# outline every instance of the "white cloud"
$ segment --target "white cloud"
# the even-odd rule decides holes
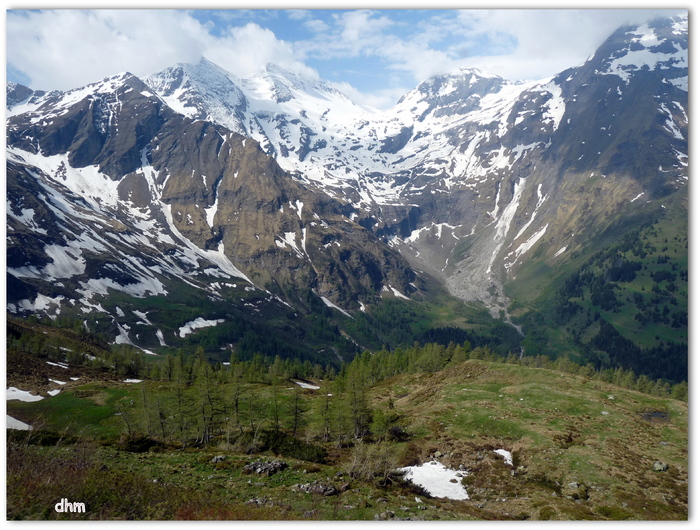
[[[310,10],[304,9],[290,9],[285,12],[290,20],[304,20],[312,16]]]
[[[296,58],[294,49],[291,45],[278,39],[272,31],[251,22],[243,26],[231,27],[226,35],[220,38],[207,37],[203,55],[216,64],[238,76],[244,76],[258,72],[263,65],[270,63],[280,64],[289,69],[317,78],[317,72]]]
[[[658,15],[668,15],[676,12],[665,10],[623,10],[619,9],[601,10],[498,10],[462,12],[458,16],[471,26],[467,37],[476,40],[483,40],[485,36],[496,41],[496,35],[506,33],[512,37],[517,45],[513,50],[503,53],[481,54],[458,61],[462,65],[476,66],[493,72],[512,80],[523,79],[535,80],[550,76],[566,69],[583,63],[615,30],[626,24],[641,23]]]
[[[188,11],[160,10],[107,10],[7,11],[7,58],[9,70],[24,73],[34,89],[71,89],[126,70],[143,77],[180,62],[196,62],[202,55],[240,77],[255,72],[266,63],[276,63],[295,71],[318,78],[318,72],[309,66],[338,72],[336,80],[348,95],[362,102],[384,107],[409,89],[433,75],[464,66],[478,67],[510,79],[541,79],[583,62],[622,23],[650,19],[651,10],[501,10],[429,11],[425,17],[400,17],[392,10],[376,11],[364,10],[336,12],[328,18],[313,10],[270,11],[230,10],[215,11],[207,22],[201,23]],[[303,39],[285,41],[265,26],[278,27],[284,21],[308,32]],[[379,78],[381,86],[369,94],[358,81]],[[226,21],[230,27],[222,29],[221,21]],[[355,75],[361,69],[370,70]]]
[[[369,92],[362,92],[348,82],[329,82],[328,84],[332,86],[358,104],[368,106],[377,109],[385,109],[390,107],[394,104],[413,87],[396,86]]]
[[[312,19],[304,21],[304,26],[309,30],[314,33],[321,33],[326,32],[330,30],[330,26],[322,20],[316,19]]]
[[[669,15],[670,11],[632,10],[510,9],[482,10],[427,12],[431,16],[412,25],[391,19],[391,11],[355,11],[334,16],[334,26],[319,22],[320,32],[312,38],[295,44],[295,48],[307,57],[326,60],[364,57],[381,59],[387,71],[402,72],[410,76],[416,85],[430,76],[464,66],[478,67],[513,80],[536,80],[553,75],[565,69],[582,63],[619,27],[625,23],[646,21],[656,13]]]
[[[251,22],[231,27],[221,36],[215,36],[210,33],[212,23],[202,24],[184,11],[158,10],[58,10],[38,12],[9,12],[7,19],[7,64],[26,75],[33,89],[65,90],[81,86],[124,71],[143,77],[178,63],[194,63],[204,56],[237,75],[244,76],[258,71],[262,65],[272,62],[317,78],[318,73],[295,58],[295,52],[290,44],[278,39],[273,32]],[[225,12],[217,12],[219,18],[227,16]]]
[[[178,62],[196,61],[201,54],[206,31],[199,23],[182,12],[146,10],[141,11],[121,10],[59,10],[39,12],[23,12],[11,11],[7,13],[7,60],[9,65],[26,74],[33,88],[64,90],[77,87],[123,71],[129,71],[137,75],[147,75]]]

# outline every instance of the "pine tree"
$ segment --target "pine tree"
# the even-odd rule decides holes
[[[304,406],[301,394],[301,388],[297,385],[294,390],[294,394],[292,402],[292,412],[291,416],[292,422],[291,429],[293,437],[296,437],[298,430],[303,426]]]

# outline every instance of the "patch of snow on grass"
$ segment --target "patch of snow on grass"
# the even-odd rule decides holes
[[[418,466],[411,466],[398,469],[405,472],[405,477],[412,482],[424,488],[432,497],[446,498],[454,500],[463,500],[470,499],[465,489],[461,484],[461,479],[462,473],[457,471],[451,470],[439,462],[435,461],[431,461]],[[458,482],[450,482],[455,479]]]
[[[29,425],[6,414],[6,429],[27,430],[32,430],[32,427]]]
[[[516,250],[508,254],[507,258],[510,258],[511,254],[515,254],[513,261],[509,264],[505,265],[506,269],[510,269],[511,266],[519,259],[521,255],[530,250],[539,239],[545,234],[548,224],[539,231],[533,235],[526,241],[518,246]]]
[[[183,326],[179,328],[179,335],[183,338],[194,331],[195,329],[214,326],[225,321],[224,319],[210,320],[206,320],[201,317],[199,317],[193,321],[189,322]]]
[[[67,383],[61,381],[49,378],[49,381],[56,383],[60,385],[64,385]]]
[[[49,395],[53,397],[61,392],[61,389],[56,389],[47,392]]]
[[[33,402],[41,400],[45,398],[42,396],[34,395],[27,391],[20,390],[15,387],[11,387],[6,390],[6,400],[18,400],[24,402]]]
[[[284,238],[276,239],[275,241],[276,245],[280,248],[285,248],[286,245],[289,245],[299,258],[303,259],[303,255],[302,251],[298,247],[296,241],[296,232],[285,232]]]
[[[505,463],[511,466],[513,465],[512,455],[509,451],[502,449],[496,449],[498,450],[494,450],[494,452],[500,455],[505,459]]]
[[[47,364],[54,366],[60,367],[64,369],[69,369],[69,366],[65,363],[56,363],[48,361],[46,361],[46,365]]]
[[[138,379],[125,379],[124,382],[127,383],[139,383],[143,381],[139,379]]]
[[[294,383],[305,389],[317,390],[321,388],[320,387],[315,385],[313,385],[299,381],[294,381]]]

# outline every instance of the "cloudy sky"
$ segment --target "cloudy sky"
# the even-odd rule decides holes
[[[554,8],[538,9],[508,9],[452,10],[450,1],[442,2],[439,10],[421,9],[431,2],[400,4],[411,9],[360,9],[326,10],[307,2],[278,2],[270,9],[237,9],[193,10],[178,8],[177,2],[160,4],[177,9],[22,10],[21,0],[6,15],[7,80],[46,90],[75,88],[125,70],[144,77],[179,62],[197,62],[202,55],[238,76],[254,73],[268,61],[328,81],[361,103],[385,108],[429,76],[463,66],[478,67],[514,80],[541,79],[583,62],[619,25],[644,21],[658,14],[675,14],[679,11],[627,9],[558,10]],[[383,2],[382,7],[393,8],[392,2]],[[238,4],[230,1],[220,4],[230,7]],[[207,3],[207,7],[217,7],[216,1]],[[311,9],[296,9],[300,4]],[[129,2],[118,4],[133,7]]]

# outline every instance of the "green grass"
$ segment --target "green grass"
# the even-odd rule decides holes
[[[329,454],[326,463],[313,463],[265,451],[246,455],[220,437],[204,448],[167,443],[148,452],[134,453],[121,450],[117,439],[125,430],[124,422],[114,415],[117,403],[124,407],[133,400],[132,420],[143,425],[141,388],[151,404],[158,395],[164,408],[172,407],[172,385],[156,381],[134,385],[91,383],[35,403],[8,402],[27,420],[41,418],[52,427],[78,433],[83,441],[71,446],[38,447],[14,441],[8,461],[8,518],[43,519],[58,517],[49,501],[59,494],[91,503],[90,518],[137,518],[369,520],[389,509],[399,517],[450,520],[527,518],[616,520],[621,519],[687,518],[688,422],[687,404],[667,398],[652,396],[583,377],[540,368],[473,360],[430,374],[403,374],[383,381],[368,390],[367,398],[372,408],[386,410],[386,398],[393,393],[394,411],[410,436],[408,441],[392,445],[399,466],[406,457],[426,461],[437,449],[447,455],[440,460],[455,468],[462,464],[470,469],[468,489],[474,500],[456,502],[422,497],[422,504],[415,501],[419,493],[400,485],[383,486],[372,480],[353,478],[347,474],[355,449],[317,440],[310,426],[301,436],[326,448]],[[290,467],[271,477],[244,474],[243,466],[261,458],[282,458]],[[317,481],[348,485],[348,490],[331,498],[295,491],[292,486]],[[572,481],[584,484],[591,493],[591,500],[576,502],[557,492]],[[260,413],[269,415],[273,386],[253,383],[249,388],[261,404]],[[650,410],[669,411],[669,422],[657,424],[641,420],[641,413]],[[493,448],[506,448],[513,453],[518,473],[494,453]],[[288,408],[294,386],[290,382],[279,387],[278,400]],[[667,474],[654,474],[650,467],[656,459],[667,462],[671,468]],[[309,411],[321,394],[307,390],[302,394]],[[609,509],[628,502],[623,514]],[[212,463],[214,455],[226,455],[224,462]],[[265,498],[263,505],[250,504],[251,499]],[[677,498],[675,506],[663,499]]]
[[[30,415],[38,420],[46,429],[99,439],[114,439],[122,433],[123,429],[122,420],[115,416],[116,410],[114,405],[117,400],[130,396],[136,397],[137,393],[136,388],[117,388],[98,385],[93,383],[80,386],[62,392],[56,396],[35,402],[7,401],[7,408],[8,414],[23,417]],[[86,393],[91,394],[93,398],[77,396]]]
[[[688,326],[672,327],[670,318],[673,313],[688,314],[688,283],[681,278],[681,272],[688,271],[688,226],[687,197],[682,193],[676,193],[645,206],[648,214],[622,217],[596,240],[589,242],[585,250],[578,249],[559,260],[550,268],[536,256],[524,263],[518,271],[516,279],[505,283],[505,292],[513,301],[510,311],[514,319],[531,338],[527,354],[542,353],[552,356],[566,356],[579,359],[581,343],[586,344],[598,333],[598,323],[593,318],[597,312],[625,338],[642,348],[654,348],[666,343],[684,344],[688,341]],[[629,262],[641,264],[642,268],[631,281],[604,282],[613,286],[619,306],[613,309],[605,309],[592,303],[591,283],[583,287],[584,298],[570,296],[566,299],[578,304],[578,310],[562,320],[562,309],[558,294],[567,279],[583,272],[605,280],[608,270],[616,263],[617,257],[605,258],[609,249],[615,249]],[[675,284],[677,288],[672,294],[666,291],[669,281],[656,282],[663,292],[657,294],[651,290],[655,283],[651,276],[658,271],[676,274]],[[652,318],[651,309],[657,308],[661,311],[668,307],[668,322],[640,321],[640,317]],[[634,301],[641,296],[648,309],[641,310]],[[626,247],[625,236],[636,244],[630,248]],[[653,379],[664,376],[652,374]],[[667,258],[668,262],[658,263]]]

